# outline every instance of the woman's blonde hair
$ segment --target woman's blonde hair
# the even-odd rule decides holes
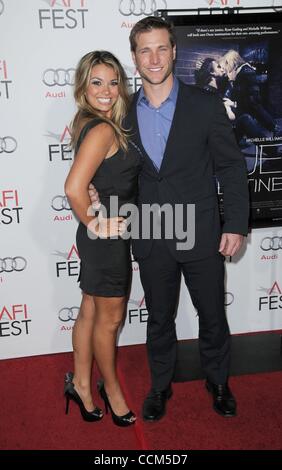
[[[78,64],[75,75],[74,96],[78,110],[71,124],[71,144],[72,148],[76,147],[82,127],[87,122],[97,117],[110,124],[114,129],[119,145],[125,150],[127,150],[127,135],[125,130],[122,125],[123,119],[127,113],[130,99],[129,94],[126,74],[122,66],[116,57],[111,52],[101,50],[88,53],[81,58]],[[107,118],[104,114],[91,106],[86,99],[86,91],[90,82],[91,72],[93,67],[100,64],[103,64],[113,68],[117,75],[119,92],[119,97],[113,106],[111,119]]]
[[[220,60],[220,64],[223,66],[227,73],[230,73],[235,70],[246,62],[240,55],[237,51],[233,50],[229,50]]]

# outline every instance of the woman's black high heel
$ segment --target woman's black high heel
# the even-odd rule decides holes
[[[74,385],[72,381],[73,377],[73,372],[68,372],[65,377],[65,381],[64,394],[66,398],[66,414],[68,414],[69,408],[69,403],[71,399],[79,406],[82,418],[86,421],[90,422],[97,421],[101,420],[103,416],[103,413],[101,409],[97,407],[92,411],[90,412],[86,409],[79,395],[75,390]]]
[[[123,427],[129,426],[135,423],[135,419],[134,420],[131,418],[135,418],[135,415],[132,411],[130,411],[126,414],[121,416],[116,415],[113,410],[110,403],[107,395],[105,390],[103,381],[99,381],[97,385],[100,395],[104,402],[106,415],[107,413],[108,415],[108,410],[110,410],[113,422],[118,426]]]

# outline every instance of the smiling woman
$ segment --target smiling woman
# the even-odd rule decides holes
[[[124,217],[119,217],[119,208],[124,204],[133,204],[137,195],[138,175],[141,167],[139,153],[131,144],[122,125],[128,107],[129,99],[125,73],[117,58],[107,51],[95,51],[87,54],[80,60],[75,76],[74,94],[78,109],[71,127],[72,133],[72,145],[75,150],[75,159],[65,184],[65,191],[71,206],[80,221],[77,233],[77,246],[81,262],[79,279],[82,292],[82,301],[73,331],[74,363],[74,373],[68,371],[65,380],[66,413],[68,413],[69,401],[73,400],[79,407],[83,419],[87,421],[97,421],[103,418],[103,411],[93,405],[91,386],[92,365],[94,356],[104,380],[99,382],[99,392],[105,404],[106,413],[110,408],[113,422],[119,426],[129,426],[135,422],[135,415],[127,406],[116,373],[116,346],[118,330],[122,323],[125,310],[131,271],[130,240],[121,238],[125,225]],[[93,212],[88,192],[91,181],[100,193],[101,209],[98,216]],[[112,196],[118,203],[117,211],[113,215],[110,210]]]
[[[113,106],[116,102],[119,96],[118,83],[117,75],[113,68],[109,66],[102,64],[98,64],[92,68],[91,72],[90,81],[86,91],[86,98],[88,103],[95,109],[105,114],[109,119],[111,116]]]
[[[125,149],[127,148],[127,141],[125,133],[122,129],[122,122],[129,104],[128,88],[126,75],[121,65],[114,55],[107,51],[94,51],[83,56],[78,65],[75,75],[75,83],[74,96],[78,109],[71,126],[72,134],[71,142],[74,148],[77,143],[82,127],[91,119],[98,117],[109,124],[114,130],[119,144]]]

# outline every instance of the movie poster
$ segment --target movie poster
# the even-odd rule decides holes
[[[215,16],[184,16],[172,18],[176,29],[178,49],[175,73],[183,82],[204,88],[209,93],[217,93],[222,99],[229,119],[232,124],[237,141],[245,157],[248,173],[251,202],[251,223],[252,227],[278,225],[282,224],[282,53],[282,15],[278,13],[266,13],[262,14],[239,14]],[[218,183],[219,202],[222,210],[222,194]]]

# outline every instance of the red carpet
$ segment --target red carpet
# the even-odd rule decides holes
[[[144,423],[140,417],[142,402],[149,388],[149,376],[144,345],[119,347],[119,375],[128,403],[139,416],[138,422],[135,426],[127,428],[119,428],[113,424],[108,414],[101,422],[89,423],[82,421],[78,407],[71,402],[70,413],[67,417],[64,413],[63,380],[65,371],[71,370],[72,354],[61,354],[0,361],[1,390],[0,395],[1,404],[0,421],[0,449],[57,449],[124,450],[137,449],[164,450],[223,449],[281,449],[282,423],[282,372],[278,372],[231,377],[230,383],[238,402],[238,417],[227,419],[220,417],[212,410],[210,397],[203,386],[203,381],[195,381],[173,384],[174,395],[169,402],[167,414],[159,423]],[[98,406],[103,406],[96,394],[96,402]],[[93,380],[97,381],[97,372]]]
[[[103,450],[116,449],[139,449],[140,445],[136,437],[135,430],[130,428],[121,429],[113,424],[109,415],[105,416],[102,421],[90,423],[82,421],[78,406],[71,401],[69,415],[65,415],[65,403],[63,395],[64,373],[72,368],[72,354],[58,354],[48,356],[41,356],[11,360],[0,361],[1,390],[0,395],[1,402],[0,421],[0,449],[71,449],[75,450],[82,449],[99,449]],[[101,399],[95,395],[97,406],[104,407]],[[94,373],[95,384],[98,378]]]

